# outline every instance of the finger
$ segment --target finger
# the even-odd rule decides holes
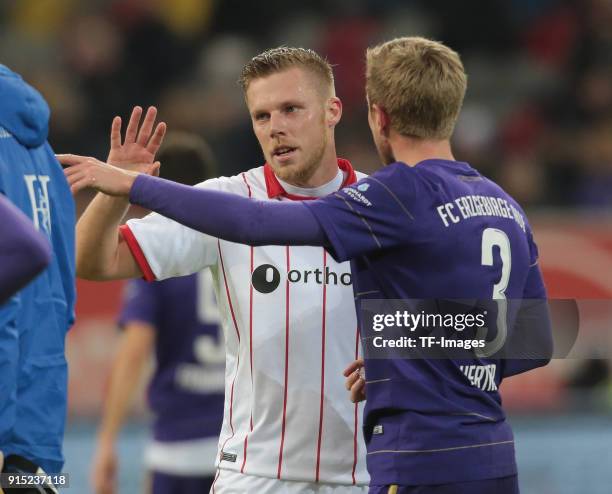
[[[156,161],[156,162],[149,166],[149,168],[147,172],[150,175],[155,176],[159,176],[160,168],[161,165],[159,161]]]
[[[64,168],[64,175],[67,177],[77,174],[82,174],[86,167],[86,165],[82,163],[79,163],[79,164],[71,166],[67,168]]]
[[[356,403],[365,399],[364,386],[365,388],[365,382],[363,379],[359,379],[353,386],[350,391],[350,396],[352,403]]]
[[[350,390],[357,380],[361,378],[361,377],[358,371],[355,371],[355,372],[346,378],[345,382],[345,386],[347,390]]]
[[[352,374],[346,378],[345,383],[345,387],[348,391],[349,390],[353,387],[352,386],[356,381],[359,377],[360,376],[356,373],[354,373]]]
[[[343,376],[347,377],[351,374],[357,370],[362,366],[363,366],[363,361],[359,359],[354,361],[343,371]]]
[[[149,140],[155,121],[157,114],[157,110],[155,106],[150,106],[147,110],[139,132],[138,131],[137,143],[145,147]]]
[[[82,190],[94,186],[93,177],[84,176],[71,184],[70,188],[73,195]]]
[[[56,158],[60,163],[64,165],[71,166],[79,164],[89,158],[83,156],[71,154],[55,154]]]
[[[86,177],[85,173],[80,172],[79,173],[68,175],[66,177],[67,181],[70,186],[80,180]]]
[[[164,122],[160,122],[157,126],[150,140],[146,147],[147,151],[148,151],[154,155],[156,154],[163,141],[167,128],[166,124]]]
[[[124,142],[124,144],[134,143],[136,138],[141,116],[142,116],[142,108],[139,106],[135,106],[131,114],[126,131]]]
[[[114,116],[111,126],[110,145],[111,149],[113,149],[121,147],[121,127],[122,121],[120,116]]]
[[[66,177],[66,180],[70,186],[75,183],[84,178],[85,178],[85,174],[83,173],[77,173],[79,174],[71,175]]]

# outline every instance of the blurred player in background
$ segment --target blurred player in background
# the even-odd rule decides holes
[[[10,70],[0,64],[0,191],[33,221],[34,228],[47,237],[52,249],[52,260],[47,269],[0,308],[0,449],[4,454],[4,472],[36,472],[40,468],[49,473],[59,473],[63,465],[62,445],[66,412],[67,390],[67,367],[64,351],[66,333],[73,322],[75,295],[74,240],[75,211],[73,200],[62,170],[47,142],[49,109],[41,95]],[[32,263],[40,265],[40,260],[32,259]]]
[[[50,248],[47,240],[44,235],[36,231],[31,220],[2,196],[0,194],[0,220],[3,226],[3,232],[0,238],[0,304],[4,303],[8,298],[25,285],[35,276],[48,266],[50,259]]]
[[[273,204],[252,201],[215,191],[191,189],[141,174],[130,174],[87,159],[68,159],[79,168],[67,172],[73,185],[95,182],[98,189],[121,196],[129,195],[131,201],[203,231],[237,242],[324,245],[340,261],[352,258],[357,308],[363,299],[417,299],[544,300],[546,295],[531,229],[520,206],[497,185],[481,175],[468,164],[456,161],[449,142],[464,99],[467,80],[459,55],[444,45],[421,38],[399,38],[368,50],[366,74],[369,122],[376,148],[386,167],[356,184],[320,200],[299,204]],[[540,348],[529,348],[538,358],[511,360],[475,356],[464,359],[365,359],[366,387],[355,363],[347,372],[353,399],[367,398],[364,422],[372,494],[515,494],[519,491],[512,430],[505,417],[498,388],[503,378],[547,364],[552,348],[550,320],[545,303],[510,311],[498,324],[499,331],[505,324],[509,336],[529,322],[528,332],[538,332]],[[490,379],[475,379],[471,369],[483,374],[486,369],[494,369]],[[215,215],[201,215],[205,210],[215,210]]]
[[[358,353],[358,333],[349,263],[336,263],[322,247],[289,247],[267,246],[252,248],[202,234],[155,214],[140,220],[128,220],[119,239],[116,233],[128,203],[126,199],[99,194],[81,217],[77,230],[79,251],[88,253],[78,259],[79,275],[98,280],[145,276],[150,280],[182,276],[211,266],[227,344],[225,412],[217,459],[218,471],[213,493],[331,493],[366,492],[368,480],[358,408],[346,399],[341,371]],[[359,178],[349,162],[336,157],[334,129],[341,116],[341,102],[335,95],[331,66],[312,50],[281,47],[256,56],[245,66],[241,79],[252,124],[267,163],[236,176],[209,180],[196,188],[226,191],[238,196],[274,202],[309,202],[355,182]],[[132,159],[130,163],[148,163],[147,172],[155,168],[152,155],[145,160]],[[213,215],[218,213],[213,206],[196,214]],[[143,129],[153,128],[146,117]],[[129,132],[133,143],[136,132]]]
[[[154,415],[152,439],[145,450],[145,465],[152,475],[150,491],[154,494],[196,494],[209,492],[214,478],[216,450],[223,417],[225,352],[210,270],[204,270],[197,274],[151,283],[139,279],[127,282],[119,323],[123,330],[111,376],[98,437],[98,443],[92,471],[92,483],[96,494],[116,493],[119,462],[115,450],[115,442],[151,355],[155,354],[155,366],[148,390],[148,403]],[[190,186],[214,176],[215,165],[208,145],[195,134],[169,133],[157,156],[163,163],[159,176]]]

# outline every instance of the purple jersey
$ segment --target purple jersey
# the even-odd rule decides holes
[[[426,160],[413,167],[395,163],[330,196],[306,204],[326,232],[330,251],[337,260],[351,259],[357,310],[362,299],[439,299],[545,298],[545,290],[537,263],[537,249],[523,211],[501,188],[464,163],[440,160]],[[505,418],[498,389],[504,370],[505,361],[475,358],[471,361],[420,359],[366,359],[367,399],[364,423],[372,485],[402,484],[407,485],[451,483],[509,476],[516,473],[512,430]],[[508,327],[512,329],[517,313],[508,313]]]
[[[151,283],[140,280],[131,280],[126,286],[125,298],[119,321],[121,326],[137,321],[151,324],[156,330],[155,348],[156,362],[155,371],[148,389],[148,403],[154,414],[153,435],[156,441],[179,441],[210,437],[218,437],[222,423],[224,396],[224,367],[225,357],[223,337],[218,325],[218,315],[209,271],[203,271],[193,275]]]
[[[44,235],[37,231],[29,218],[22,213],[17,207],[13,205],[0,193],[0,218],[3,224],[4,230],[3,234],[0,238],[0,306],[20,288],[48,265],[50,260],[50,246]]]

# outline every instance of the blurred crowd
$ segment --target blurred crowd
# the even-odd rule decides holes
[[[612,1],[604,0],[346,0],[285,1],[205,0],[21,0],[0,3],[0,62],[23,74],[48,100],[53,111],[50,140],[57,151],[106,157],[111,118],[117,114],[127,117],[132,105],[156,104],[170,129],[196,131],[210,142],[225,176],[261,164],[263,159],[252,132],[242,94],[236,83],[242,65],[261,50],[283,44],[315,48],[335,65],[337,91],[344,104],[344,117],[337,131],[339,154],[352,160],[356,168],[369,172],[380,166],[368,133],[364,92],[364,51],[367,46],[399,35],[422,35],[443,41],[461,53],[470,78],[467,98],[455,138],[455,154],[498,181],[525,206],[604,210],[612,205]]]

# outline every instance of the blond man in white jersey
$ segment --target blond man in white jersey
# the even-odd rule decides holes
[[[361,430],[361,410],[346,399],[341,373],[347,363],[358,357],[359,342],[349,263],[337,263],[320,247],[247,246],[224,241],[200,233],[156,214],[119,226],[129,203],[123,199],[98,194],[80,219],[77,229],[77,266],[79,277],[97,280],[143,277],[154,281],[188,274],[211,267],[226,340],[226,381],[225,414],[219,442],[216,480],[211,492],[216,494],[245,493],[301,493],[338,494],[367,492],[368,477],[365,466],[365,451]],[[333,130],[341,118],[342,104],[335,94],[332,71],[329,64],[312,50],[282,47],[255,56],[244,68],[240,80],[253,126],[267,163],[236,176],[209,180],[197,186],[226,191],[262,200],[307,200],[331,193],[363,177],[348,162],[337,158]],[[154,154],[146,151],[156,115],[151,108],[138,130],[141,109],[135,109],[122,144],[119,120],[114,120],[112,146],[127,162],[153,162]],[[163,123],[157,126],[150,141],[160,140],[165,128]]]

